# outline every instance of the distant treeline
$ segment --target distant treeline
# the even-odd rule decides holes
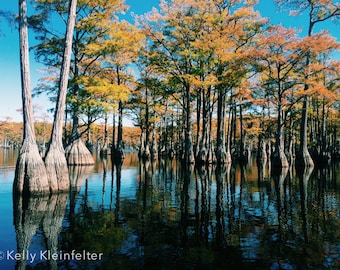
[[[16,148],[20,146],[22,140],[23,128],[23,124],[16,122],[0,122],[0,148]],[[104,125],[96,124],[92,124],[89,132],[84,132],[83,136],[85,141],[90,145],[94,146],[95,145],[99,146],[104,144]],[[46,122],[36,122],[34,125],[37,142],[40,148],[47,144],[51,135],[52,127],[52,123]],[[124,135],[123,140],[125,148],[131,148],[135,149],[139,146],[140,136],[140,129],[137,127],[123,127],[123,131]],[[108,140],[112,141],[112,125],[107,127],[109,135]],[[70,132],[71,126],[67,125],[64,131],[65,133]],[[64,140],[66,145],[68,143]]]

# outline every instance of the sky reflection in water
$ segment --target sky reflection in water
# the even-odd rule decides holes
[[[294,172],[275,176],[268,169],[268,165],[258,171],[255,161],[244,167],[236,166],[218,168],[214,166],[205,168],[184,167],[175,161],[164,160],[140,165],[135,154],[128,154],[122,165],[112,165],[110,160],[102,161],[98,159],[94,168],[87,169],[73,168],[69,173],[74,185],[71,193],[47,198],[14,199],[15,205],[14,210],[11,191],[14,174],[15,156],[6,156],[0,165],[0,209],[2,216],[0,226],[0,250],[5,254],[10,249],[17,253],[20,248],[34,254],[48,249],[52,252],[69,254],[84,251],[97,254],[103,253],[102,260],[55,260],[35,259],[31,265],[28,260],[13,260],[6,258],[0,261],[0,269],[25,268],[26,264],[34,268],[41,267],[55,269],[91,269],[97,267],[101,269],[297,269],[338,269],[340,256],[340,195],[339,164],[299,175]]]

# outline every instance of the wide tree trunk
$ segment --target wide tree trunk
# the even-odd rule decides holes
[[[30,82],[29,57],[28,38],[27,13],[26,0],[19,0],[19,29],[20,51],[21,80],[22,92],[23,114],[24,129],[23,140],[17,161],[13,186],[13,191],[16,193],[26,193],[35,194],[48,193],[49,191],[48,179],[45,166],[39,152],[35,137],[33,119],[33,112]]]
[[[92,155],[89,149],[88,149],[83,141],[79,132],[79,117],[77,112],[76,111],[73,117],[73,124],[71,136],[69,145],[66,147],[65,152],[66,156],[67,164],[72,165],[92,165],[94,164],[94,160]]]
[[[92,155],[91,153],[84,143],[81,138],[79,138],[73,142],[71,143],[73,144],[68,145],[65,150],[67,162],[70,165],[82,165],[80,166],[92,165],[94,164],[94,160]]]
[[[66,94],[67,90],[70,67],[72,48],[72,40],[76,17],[76,12],[77,0],[71,0],[69,9],[69,13],[66,33],[64,54],[61,69],[61,74],[59,84],[59,90],[55,114],[50,145],[45,160],[46,167],[50,178],[50,187],[52,192],[68,191],[70,186],[66,157],[62,142],[62,131],[63,119],[65,108]]]

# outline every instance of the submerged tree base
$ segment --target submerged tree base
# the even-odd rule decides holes
[[[111,156],[112,160],[123,160],[125,157],[123,150],[120,148],[116,149],[118,148],[113,148],[111,151]]]
[[[314,162],[309,152],[307,151],[297,151],[296,156],[295,164],[297,169],[312,168],[314,167]]]
[[[65,150],[67,163],[70,165],[93,165],[94,161],[93,157],[91,153],[84,143],[81,138],[79,138],[73,142],[68,146],[67,146]]]
[[[45,194],[50,192],[46,170],[45,165],[39,153],[38,149],[36,145],[28,144],[26,146],[26,142],[24,142],[20,152],[17,160],[14,180],[13,187],[13,192],[16,194],[23,194],[38,195]]]
[[[61,149],[52,145],[51,145],[46,156],[45,161],[46,169],[49,177],[48,178],[50,186],[51,193],[55,193],[69,191],[70,186],[69,179],[68,169],[64,151],[61,147]]]

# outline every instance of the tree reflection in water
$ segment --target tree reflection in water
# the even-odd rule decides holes
[[[71,192],[70,202],[59,238],[59,250],[85,249],[91,252],[104,252],[103,260],[95,262],[59,262],[59,266],[67,268],[87,269],[91,267],[101,269],[318,269],[326,268],[335,269],[339,266],[339,192],[336,178],[339,168],[332,167],[313,171],[307,170],[299,172],[285,170],[270,174],[268,162],[257,170],[256,164],[240,165],[204,166],[198,167],[186,166],[173,159],[137,162],[128,155],[123,163],[113,163],[109,160],[102,160],[96,167],[96,173],[89,176],[80,177],[78,188]],[[28,228],[20,229],[31,235],[35,229]],[[41,220],[41,214],[33,212],[34,220]],[[20,240],[22,250],[26,247],[27,241]],[[19,234],[18,239],[25,237],[17,225]],[[38,223],[30,222],[30,227]],[[39,209],[38,205],[29,208]],[[51,241],[51,247],[56,244]]]
[[[43,269],[58,269],[56,260],[43,261],[44,256],[40,256],[40,252],[49,251],[55,254],[58,250],[58,237],[61,230],[68,198],[68,194],[59,194],[57,195],[45,196],[41,197],[15,196],[13,200],[14,210],[14,223],[16,232],[17,246],[17,253],[23,254],[20,260],[17,260],[16,269],[26,269],[26,264],[29,264],[30,258],[27,258],[27,251],[36,256],[32,264]],[[40,237],[43,245],[34,250],[35,247],[31,247],[31,241],[34,236]]]

